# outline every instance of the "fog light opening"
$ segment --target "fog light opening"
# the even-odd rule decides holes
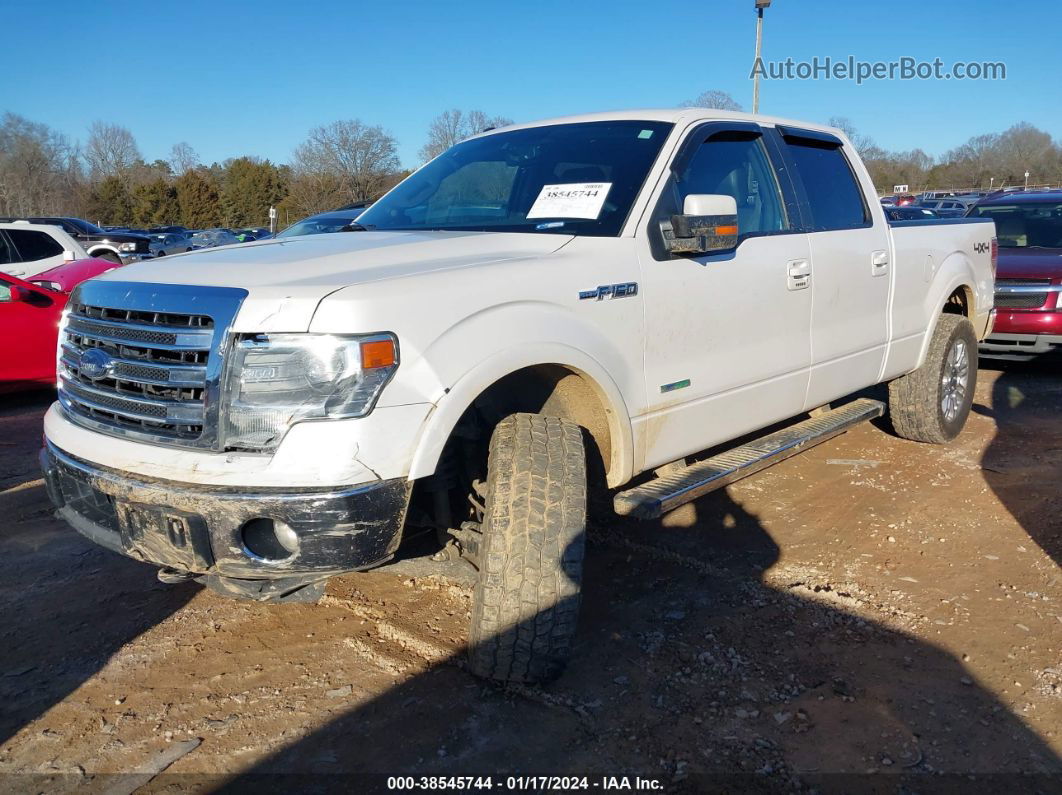
[[[293,556],[298,550],[298,538],[294,531],[285,523],[268,518],[256,518],[245,523],[240,530],[244,549],[251,557],[268,562],[280,562]]]

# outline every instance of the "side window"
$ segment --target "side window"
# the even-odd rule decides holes
[[[45,233],[34,230],[25,230],[9,229],[8,234],[21,256],[22,261],[31,262],[63,254],[63,248],[55,239]]]
[[[676,211],[680,212],[686,196],[692,194],[722,194],[734,196],[737,206],[739,233],[741,237],[751,234],[783,231],[789,228],[776,176],[766,153],[760,136],[751,137],[746,133],[724,133],[715,134],[701,145],[682,174],[678,175],[674,183]]]
[[[11,284],[1,278],[0,279],[0,303],[6,303],[11,302]]]
[[[794,162],[796,170],[804,186],[811,212],[811,231],[837,230],[862,227],[869,224],[870,218],[861,189],[841,148],[834,145],[802,140],[788,142],[788,151]]]

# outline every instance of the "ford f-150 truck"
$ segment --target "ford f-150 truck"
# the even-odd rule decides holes
[[[459,143],[408,177],[339,234],[284,238],[136,264],[79,285],[69,303],[60,335],[58,402],[47,411],[42,462],[51,499],[73,528],[106,547],[159,567],[163,580],[195,579],[225,593],[258,599],[316,599],[329,575],[374,567],[391,558],[409,528],[433,529],[478,570],[469,647],[469,669],[486,677],[534,682],[560,674],[576,631],[589,484],[611,489],[617,513],[650,518],[883,412],[884,403],[866,398],[828,405],[872,385],[888,381],[888,412],[898,435],[939,444],[958,435],[970,410],[976,378],[976,349],[992,325],[994,224],[981,219],[887,222],[866,170],[840,130],[810,124],[699,108],[585,115],[493,130]],[[708,458],[698,453],[776,424],[783,428]]]

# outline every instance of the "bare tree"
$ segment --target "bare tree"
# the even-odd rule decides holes
[[[514,121],[502,116],[491,117],[479,110],[463,111],[459,109],[449,109],[434,118],[429,126],[427,143],[422,147],[419,153],[422,160],[427,161],[459,142],[488,129],[510,125]]]
[[[134,165],[142,159],[134,137],[129,130],[119,125],[96,121],[91,124],[88,141],[84,152],[92,180],[98,180],[108,176],[123,177],[128,174]]]
[[[74,209],[80,195],[82,179],[76,148],[70,144],[64,136],[44,124],[33,122],[15,114],[5,113],[0,122],[0,213],[15,215],[68,212]]]
[[[1021,122],[1009,128],[999,135],[997,150],[999,163],[998,168],[1011,184],[1022,184],[1025,170],[1030,173],[1030,184],[1036,184],[1055,175],[1044,172],[1049,170],[1053,172],[1059,149],[1049,134],[1026,122]]]
[[[369,126],[356,119],[336,122],[312,129],[307,139],[295,150],[293,168],[297,177],[309,177],[328,187],[329,192],[337,190],[348,200],[374,199],[384,191],[389,175],[400,169],[396,140],[379,126]]]
[[[188,171],[199,166],[200,163],[198,155],[192,147],[186,142],[182,141],[177,143],[172,147],[169,159],[170,168],[175,176],[180,177]]]
[[[855,125],[849,118],[840,116],[830,117],[828,125],[840,129],[852,143],[863,158],[884,155],[884,151],[878,148],[871,137],[859,132]]]
[[[732,111],[744,111],[743,106],[739,103],[727,92],[721,90],[711,89],[703,92],[693,100],[687,100],[681,103],[681,107],[694,107],[727,110]]]

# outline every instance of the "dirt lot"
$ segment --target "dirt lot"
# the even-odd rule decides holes
[[[95,547],[51,516],[36,467],[41,420],[49,395],[0,398],[0,645],[0,769],[9,788],[47,790],[79,786],[133,788],[104,774],[149,768],[157,754],[195,737],[203,742],[177,760],[153,787],[252,783],[262,773],[502,774],[623,774],[657,778],[669,792],[714,787],[851,791],[864,788],[1057,790],[1062,786],[1062,370],[1013,366],[983,371],[968,430],[950,447],[931,447],[903,441],[870,424],[651,524],[617,520],[592,527],[580,641],[569,673],[549,687],[503,688],[474,680],[460,666],[470,594],[464,563],[438,567],[421,559],[333,580],[323,604],[271,606],[231,601],[193,585],[163,586],[151,568]]]

